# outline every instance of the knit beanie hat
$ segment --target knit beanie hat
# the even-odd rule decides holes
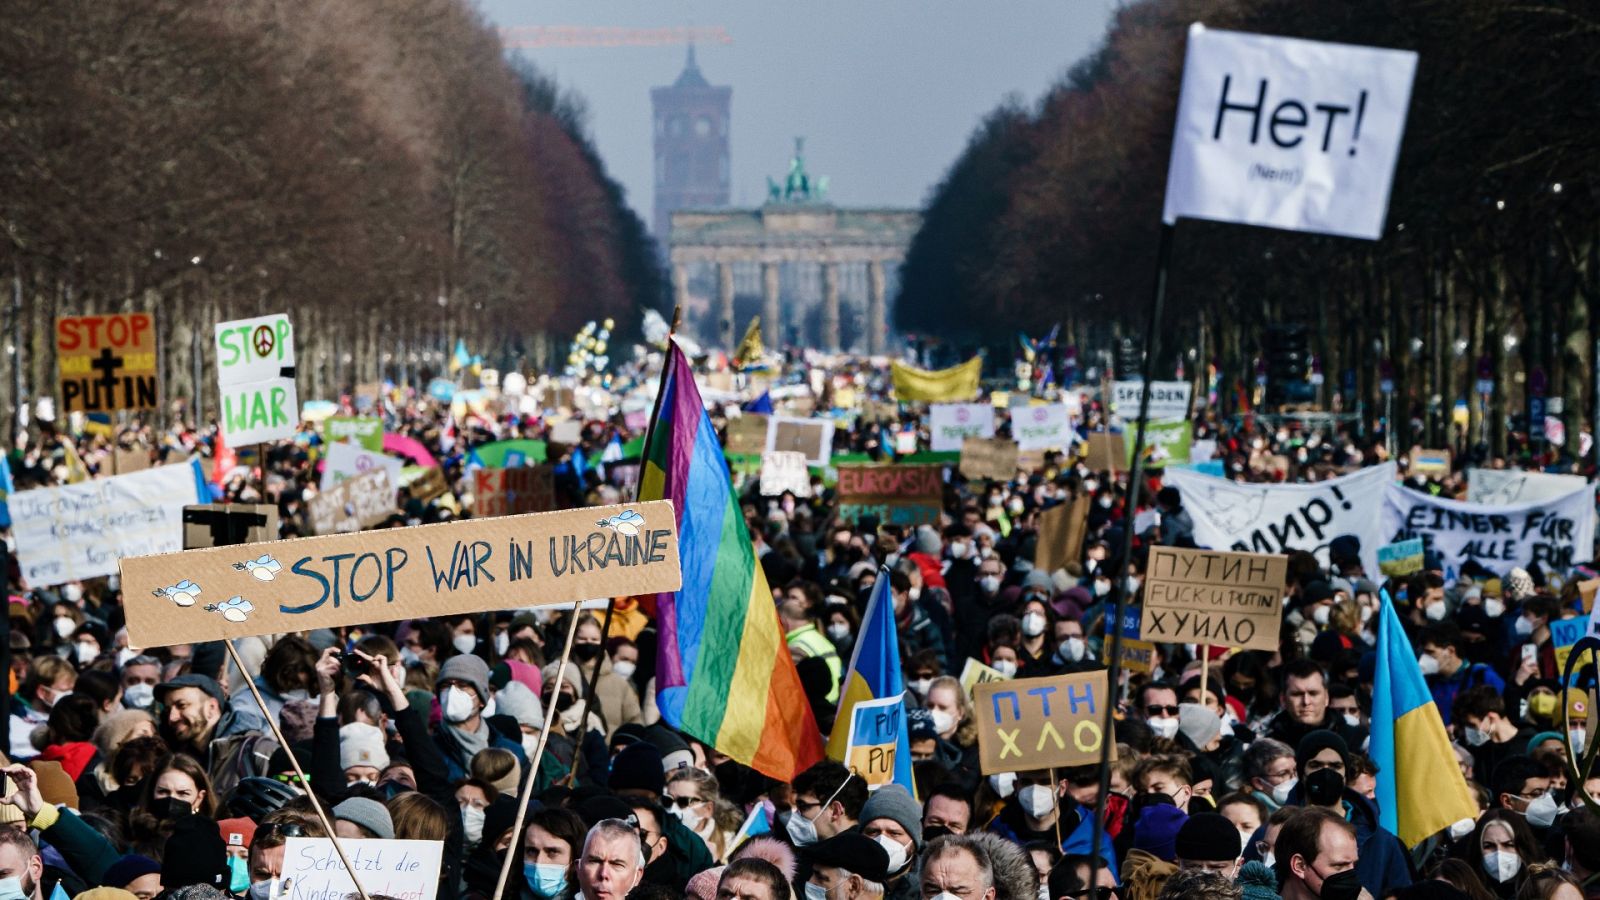
[[[613,758],[609,778],[609,787],[613,791],[634,789],[648,791],[651,796],[659,796],[665,791],[665,776],[660,752],[650,742],[639,742],[627,746]]]
[[[1209,743],[1221,734],[1221,719],[1204,705],[1191,703],[1180,703],[1179,708],[1179,730],[1189,741],[1197,751],[1204,750]]]
[[[1242,850],[1239,832],[1228,819],[1219,814],[1207,812],[1193,815],[1183,822],[1175,836],[1174,847],[1177,859],[1197,861],[1233,861],[1240,857]]]
[[[448,658],[441,667],[435,681],[435,689],[444,682],[450,680],[458,680],[470,683],[477,690],[481,702],[486,705],[490,698],[488,686],[489,674],[487,663],[479,657],[467,653]]]
[[[1273,870],[1260,861],[1249,861],[1242,866],[1236,879],[1236,883],[1242,890],[1241,900],[1280,900],[1277,890],[1277,879]]]
[[[375,726],[359,722],[352,722],[340,727],[340,767],[346,770],[356,766],[367,766],[382,770],[388,766],[390,761],[385,745],[383,732]]]
[[[541,702],[537,695],[520,681],[510,681],[495,694],[496,709],[499,714],[510,716],[521,726],[538,729],[543,726],[544,715]]]
[[[920,806],[911,796],[904,786],[891,783],[880,788],[870,796],[862,808],[858,821],[864,826],[871,820],[885,818],[896,822],[912,837],[914,850],[920,850],[923,842],[922,831],[922,814]]]
[[[378,838],[391,840],[395,837],[392,817],[384,805],[375,800],[363,797],[350,797],[335,806],[332,811],[334,818],[350,822],[363,828]]]
[[[1300,741],[1296,749],[1296,757],[1297,767],[1303,772],[1306,763],[1323,750],[1331,748],[1337,750],[1341,757],[1349,757],[1348,743],[1335,732],[1325,729],[1317,729],[1306,734]]]
[[[1163,803],[1145,808],[1134,825],[1133,848],[1143,850],[1167,862],[1173,862],[1176,858],[1175,842],[1179,830],[1188,817],[1182,810],[1175,806]]]

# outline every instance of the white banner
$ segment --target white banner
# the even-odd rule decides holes
[[[1542,473],[1529,471],[1468,468],[1467,473],[1468,481],[1467,502],[1503,506],[1548,500],[1567,495],[1587,484],[1587,480],[1580,476]]]
[[[1456,572],[1469,558],[1503,577],[1513,566],[1526,568],[1536,563],[1546,571],[1563,571],[1592,559],[1595,517],[1594,497],[1587,485],[1560,498],[1508,506],[1467,503],[1434,497],[1397,485],[1389,485],[1382,510],[1381,527],[1385,544],[1412,539],[1423,539],[1425,549],[1439,552],[1444,562],[1447,581],[1453,580]]]
[[[1192,387],[1188,382],[1174,381],[1151,382],[1151,394],[1149,406],[1149,420],[1180,419],[1188,417]],[[1139,381],[1118,381],[1113,383],[1112,410],[1126,421],[1136,420],[1142,398],[1144,383]]]
[[[1386,542],[1378,521],[1386,486],[1393,482],[1397,468],[1391,462],[1342,477],[1312,484],[1245,484],[1180,469],[1167,469],[1162,481],[1179,489],[1184,507],[1195,523],[1194,538],[1198,546],[1211,549],[1277,554],[1296,549],[1312,552],[1326,565],[1328,543],[1342,535],[1353,535],[1360,540],[1363,565],[1369,575],[1377,572],[1376,550]]]
[[[1190,27],[1165,197],[1164,222],[1188,217],[1377,240],[1381,235],[1418,57],[1413,52],[1214,30],[1197,23]]]
[[[936,452],[961,451],[965,437],[992,438],[995,432],[994,407],[989,403],[963,403],[959,404],[934,404],[930,406],[930,448]]]
[[[385,454],[368,451],[353,443],[336,442],[324,445],[324,467],[319,486],[320,490],[326,491],[343,481],[376,469],[388,470],[390,485],[401,485],[401,471],[404,464],[402,460]]]
[[[295,379],[295,353],[292,324],[286,314],[276,314],[216,324],[214,333],[221,409],[219,425],[228,444],[234,447],[291,438],[299,425],[299,404]]]
[[[1013,407],[1010,411],[1012,434],[1020,450],[1063,450],[1071,447],[1075,437],[1071,425],[1071,418],[1065,406],[1057,404]]]
[[[203,502],[199,492],[202,479],[197,461],[159,467],[130,474],[67,485],[12,493],[9,498],[17,555],[24,583],[33,588],[113,574],[121,557],[181,551],[184,547],[182,507]]]
[[[812,496],[809,473],[804,453],[796,451],[774,451],[763,453],[760,474],[760,493],[764,496],[779,496],[786,491],[792,492],[796,497],[804,498]]]

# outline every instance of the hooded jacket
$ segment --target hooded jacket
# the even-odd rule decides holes
[[[1342,796],[1346,819],[1355,826],[1358,846],[1357,873],[1363,887],[1374,897],[1382,897],[1393,890],[1410,885],[1415,877],[1407,850],[1397,836],[1379,825],[1377,805],[1371,800],[1347,787]],[[1302,782],[1290,791],[1287,806],[1305,806]]]

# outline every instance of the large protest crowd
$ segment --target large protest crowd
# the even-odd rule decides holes
[[[983,774],[969,671],[1004,680],[1103,669],[1119,580],[1137,605],[1151,548],[1196,546],[1196,517],[1155,466],[1126,510],[1126,475],[1053,451],[1011,480],[967,480],[952,466],[937,523],[904,526],[841,518],[828,477],[814,472],[812,497],[761,496],[756,479],[742,479],[741,510],[806,696],[820,734],[829,735],[868,601],[886,578],[896,624],[914,782],[870,789],[859,773],[830,758],[776,781],[669,725],[657,701],[658,623],[646,598],[576,613],[543,607],[240,639],[241,672],[218,643],[130,647],[117,576],[34,586],[9,572],[11,713],[0,821],[0,899],[295,898],[285,842],[328,833],[307,795],[320,799],[339,837],[443,842],[438,884],[395,882],[393,897],[493,898],[505,858],[512,859],[506,898],[762,900],[1164,898],[1600,898],[1600,816],[1584,797],[1600,795],[1600,779],[1575,778],[1566,754],[1585,751],[1586,694],[1562,684],[1555,626],[1585,614],[1582,567],[1461,565],[1429,551],[1416,572],[1387,578],[1373,568],[1371,539],[1329,534],[1321,553],[1291,552],[1277,651],[1156,643],[1138,666],[1124,666],[1112,765]],[[1385,822],[1372,743],[1378,627],[1391,603],[1451,739],[1430,767],[1460,767],[1477,810],[1409,847]],[[416,439],[437,457],[448,491],[427,498],[403,489],[387,528],[472,517],[472,448],[494,440],[551,437],[541,416],[493,411],[463,417],[402,390],[379,403],[386,430]],[[1239,481],[1319,481],[1386,460],[1382,447],[1347,432],[1196,417],[1192,437],[1212,442],[1226,476]],[[115,440],[165,463],[214,454],[213,429],[139,427],[110,440],[41,423],[9,461],[16,492],[109,473]],[[221,500],[277,504],[286,538],[316,490],[324,435],[308,422],[297,437],[211,475]],[[630,461],[614,449],[639,435],[618,416],[589,418],[578,444],[551,453],[560,506],[597,505],[631,499]],[[833,448],[890,461],[908,429],[927,448],[926,406],[847,418]],[[1043,511],[1090,497],[1081,547],[1053,571],[1035,566]],[[1408,488],[1451,496],[1465,491],[1459,465],[1446,477],[1407,476]],[[1103,424],[1092,396],[1078,426]],[[531,794],[523,830],[513,834],[519,801]]]

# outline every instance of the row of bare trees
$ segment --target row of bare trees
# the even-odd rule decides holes
[[[524,61],[506,59],[496,34],[464,0],[158,0],[117,4],[90,0],[14,0],[0,18],[0,266],[17,313],[5,318],[21,339],[8,359],[30,398],[54,393],[53,321],[57,315],[151,309],[158,314],[168,398],[185,400],[212,381],[207,346],[213,322],[288,309],[296,318],[303,397],[328,396],[353,383],[435,368],[458,337],[493,364],[532,363],[591,318],[614,316],[625,333],[662,293],[651,240],[600,162],[585,131],[581,104]],[[15,406],[10,379],[2,379],[0,405]]]
[[[1120,8],[1102,46],[1031,107],[1011,102],[989,115],[930,199],[925,223],[910,252],[895,313],[898,329],[961,341],[977,329],[995,346],[1019,329],[1035,334],[1061,322],[1070,340],[1091,349],[1111,347],[1115,335],[1140,335],[1150,297],[1162,200],[1187,26],[1197,20],[1213,27],[1415,50],[1420,62],[1383,240],[1367,242],[1200,222],[1180,223],[1156,370],[1170,376],[1181,358],[1191,376],[1211,361],[1221,366],[1229,400],[1234,382],[1251,384],[1267,324],[1292,321],[1311,325],[1328,403],[1361,410],[1370,429],[1390,401],[1400,438],[1504,446],[1536,382],[1563,401],[1570,450],[1595,405],[1595,340],[1600,337],[1600,142],[1596,142],[1596,84],[1600,84],[1600,13],[1562,0],[1367,0],[1314,4],[1290,0],[1137,0]],[[1457,400],[1470,400],[1466,430],[1448,428],[1448,412]],[[1495,383],[1486,405],[1475,391],[1480,371]]]

